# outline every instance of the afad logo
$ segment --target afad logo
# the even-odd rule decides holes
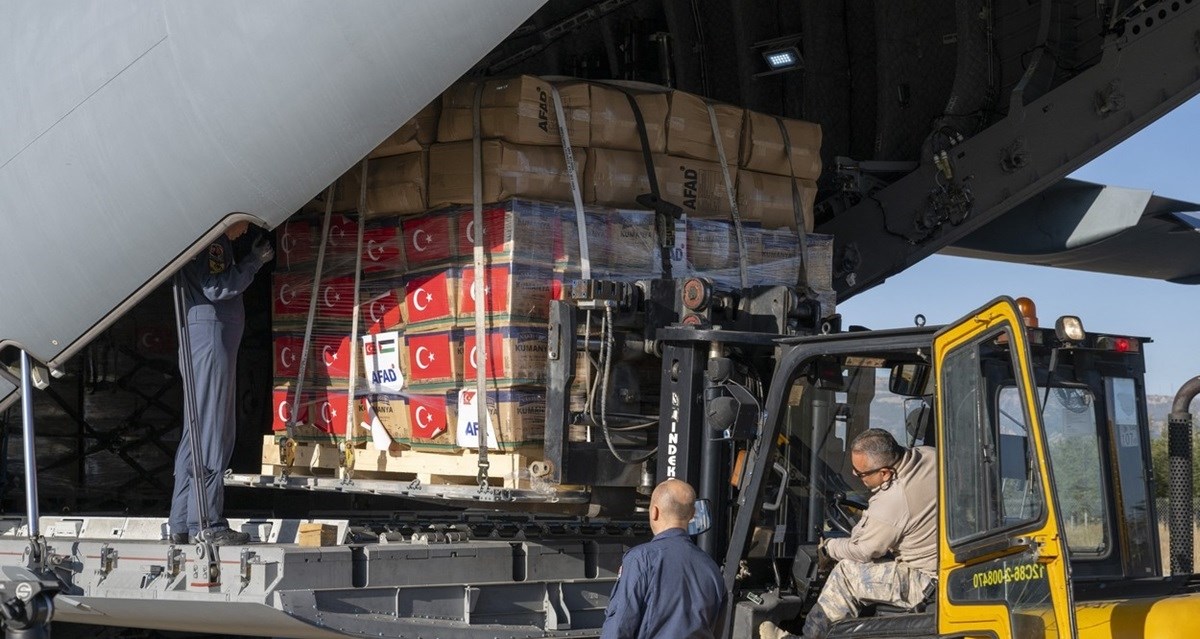
[[[696,204],[699,179],[699,174],[696,169],[680,166],[683,190],[683,205],[692,210],[696,210]]]

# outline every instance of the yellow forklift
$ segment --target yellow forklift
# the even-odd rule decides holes
[[[1164,574],[1150,454],[1150,434],[1144,386],[1144,338],[1086,332],[1079,317],[1060,317],[1053,328],[1039,327],[1032,301],[999,298],[949,326],[844,333],[795,339],[778,368],[775,385],[765,405],[786,407],[765,419],[762,440],[780,442],[759,458],[751,446],[738,504],[749,505],[759,495],[762,507],[739,509],[727,557],[742,556],[741,569],[730,583],[736,594],[732,636],[755,636],[759,621],[768,618],[797,634],[823,583],[814,548],[821,535],[847,534],[866,503],[849,462],[849,444],[857,433],[872,427],[888,428],[904,444],[935,446],[939,459],[939,564],[936,590],[916,612],[867,605],[861,616],[835,624],[829,637],[1192,637],[1200,626],[1200,582],[1192,573],[1191,417],[1186,408],[1200,389],[1200,377],[1182,387],[1169,424],[1171,469],[1170,575]]]

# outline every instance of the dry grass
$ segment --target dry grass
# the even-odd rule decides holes
[[[1160,552],[1162,559],[1163,574],[1170,574],[1169,537],[1166,523],[1160,523],[1158,526],[1160,545]],[[1194,563],[1200,559],[1200,526],[1194,526],[1193,533],[1193,559]],[[1197,572],[1194,567],[1192,572]]]

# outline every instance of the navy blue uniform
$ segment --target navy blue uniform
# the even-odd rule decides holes
[[[231,458],[236,439],[236,416],[235,407],[237,354],[244,327],[244,309],[241,296],[263,264],[256,255],[250,255],[241,263],[234,263],[231,240],[222,235],[204,252],[183,267],[182,275],[193,366],[201,459],[204,470],[202,491],[214,531],[229,527],[223,516],[223,473]],[[194,490],[190,425],[186,419],[175,463],[175,485],[169,522],[170,533],[196,533],[201,529]]]
[[[629,638],[652,639],[712,639],[715,625],[726,596],[723,578],[716,562],[694,544],[683,529],[672,528],[656,535],[651,541],[631,549],[623,559],[620,576],[612,594],[600,639],[624,639]]]

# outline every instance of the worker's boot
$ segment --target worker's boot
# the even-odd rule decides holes
[[[189,544],[191,541],[190,536],[188,532],[178,532],[176,533],[170,533],[169,538],[170,543],[181,545]]]
[[[219,529],[221,530],[210,531],[207,535],[207,539],[213,546],[241,545],[249,543],[251,536],[247,533],[241,532],[230,529]]]

